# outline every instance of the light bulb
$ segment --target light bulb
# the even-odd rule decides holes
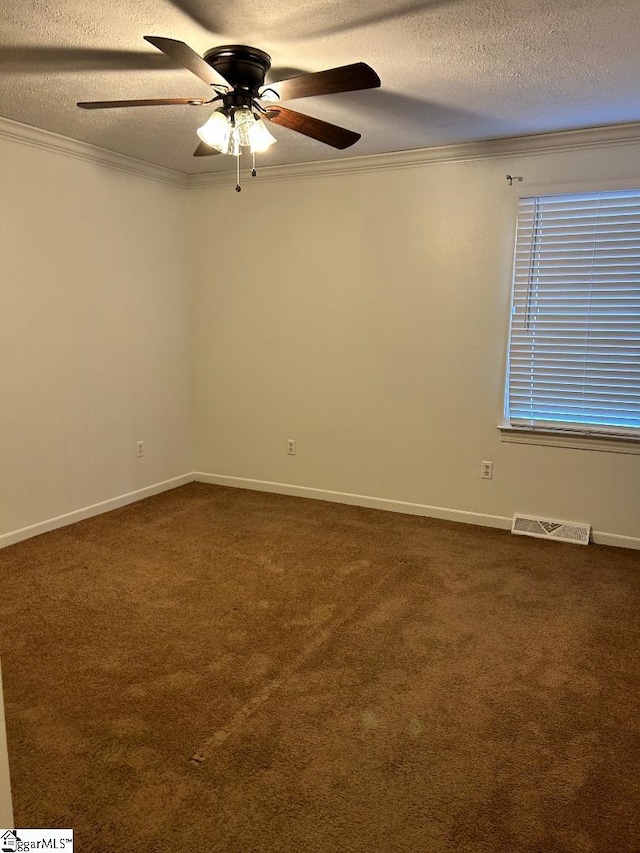
[[[197,134],[203,142],[221,152],[226,152],[229,146],[231,134],[231,127],[227,117],[223,112],[215,111],[204,125],[197,129]]]
[[[234,156],[239,157],[241,153],[239,136],[237,130],[232,135],[231,140],[229,146],[228,153]]]
[[[267,128],[265,124],[262,120],[256,120],[250,128],[248,133],[252,153],[260,153],[266,151],[271,145],[277,141]]]
[[[252,127],[256,121],[251,110],[244,108],[240,108],[235,111],[234,116],[235,133],[237,134],[240,146],[250,146],[250,132]]]

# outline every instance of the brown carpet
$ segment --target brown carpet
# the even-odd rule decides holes
[[[620,853],[640,850],[639,705],[640,553],[599,546],[582,547],[510,536],[507,532],[302,499],[193,484],[0,551],[2,658],[16,825],[74,827],[78,851],[233,853],[415,853]]]

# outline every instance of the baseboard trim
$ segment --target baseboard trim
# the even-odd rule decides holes
[[[194,472],[194,479],[198,482],[303,497],[400,513],[424,516],[446,520],[504,529],[511,529],[511,518],[441,507],[431,506],[389,499],[273,482]]]
[[[609,546],[640,550],[640,538],[607,533],[607,532],[592,531],[591,538],[594,543]]]
[[[105,501],[53,518],[29,526],[15,531],[0,535],[0,549],[17,543],[24,540],[77,522],[112,510],[194,481],[193,473],[188,473]]]
[[[0,536],[0,549],[33,537],[118,508],[195,481],[203,483],[308,498],[439,519],[502,529],[511,529],[512,518],[447,508],[296,485],[198,472],[192,472],[50,519]],[[592,531],[592,541],[596,544],[640,550],[640,538],[608,533],[600,531]]]
[[[464,523],[503,529],[511,529],[512,518],[428,505],[419,504],[388,499],[287,484],[198,472],[194,472],[193,479],[198,482],[302,497],[360,506],[394,512],[417,515]],[[592,531],[592,541],[597,544],[640,550],[640,538],[595,531]]]

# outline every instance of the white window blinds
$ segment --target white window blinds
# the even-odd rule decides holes
[[[640,435],[640,191],[621,191],[523,198],[519,200],[507,385],[506,415],[511,426]]]

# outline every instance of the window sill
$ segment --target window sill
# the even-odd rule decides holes
[[[581,433],[548,429],[532,429],[501,424],[499,428],[502,442],[559,447],[575,449],[633,454],[640,454],[640,437],[592,433]]]

